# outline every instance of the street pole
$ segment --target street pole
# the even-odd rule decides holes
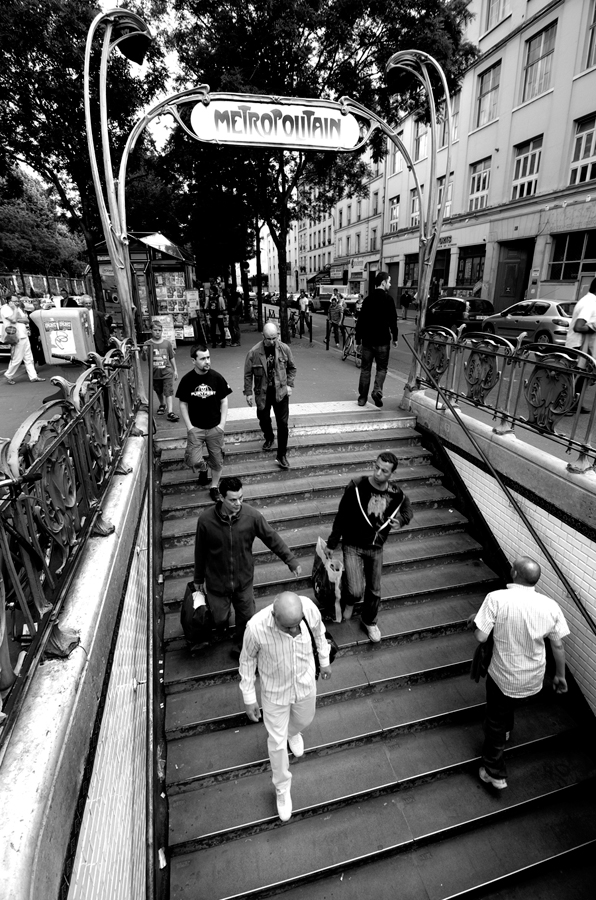
[[[109,257],[112,264],[122,315],[124,337],[136,342],[136,334],[133,301],[133,288],[124,210],[119,205],[112,165],[107,104],[107,72],[109,56],[116,47],[128,59],[140,64],[143,60],[151,39],[148,27],[140,17],[126,9],[113,9],[96,16],[90,27],[87,38],[84,63],[84,102],[87,140],[92,177],[101,221]],[[100,26],[105,26],[100,63],[99,80],[100,133],[105,191],[101,180],[95,145],[93,124],[91,114],[90,65],[94,39]],[[142,372],[138,355],[133,356],[141,397],[145,402]]]

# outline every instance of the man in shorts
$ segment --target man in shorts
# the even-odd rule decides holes
[[[178,376],[175,358],[175,352],[170,341],[162,338],[163,328],[161,322],[156,320],[152,324],[152,338],[144,344],[142,350],[142,359],[147,360],[150,345],[152,349],[153,389],[158,398],[159,404],[156,415],[163,415],[167,411],[167,419],[172,422],[177,422],[179,417],[173,410],[174,380],[178,380]]]
[[[181,378],[176,395],[180,402],[180,412],[187,429],[187,455],[191,452],[197,460],[197,453],[202,455],[202,450],[204,443],[208,451],[208,462],[212,477],[210,496],[214,502],[220,499],[218,486],[223,466],[223,452],[225,429],[228,412],[228,397],[232,390],[224,377],[211,368],[210,353],[204,344],[196,344],[191,349],[191,357],[194,363],[193,369]],[[208,485],[207,473],[199,462],[200,473],[199,478],[199,485]]]

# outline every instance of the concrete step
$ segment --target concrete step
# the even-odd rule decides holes
[[[485,592],[472,591],[468,593],[453,593],[439,596],[429,595],[422,602],[393,605],[383,604],[379,617],[379,624],[382,634],[382,645],[386,646],[411,641],[417,641],[429,636],[464,630],[468,616],[479,609]],[[194,654],[189,651],[183,638],[178,611],[167,614],[165,624],[167,653],[166,660],[166,686],[170,691],[176,684],[203,683],[213,684],[219,681],[228,681],[235,677],[237,664],[230,655],[231,644],[227,641],[218,641]],[[357,606],[357,611],[351,620],[339,623],[329,622],[327,626],[340,647],[342,657],[358,648],[368,651],[368,638],[362,629]],[[257,610],[269,604],[269,598],[261,598],[257,603]]]
[[[463,526],[467,521],[464,516],[452,507],[442,505],[448,500],[454,500],[452,493],[446,494],[443,486],[436,486],[434,494],[435,504],[431,499],[433,492],[426,486],[417,486],[408,491],[408,496],[415,510],[414,518],[410,524],[402,529],[403,534],[408,535],[424,530],[442,530],[446,528]],[[340,496],[299,503],[267,507],[259,509],[268,522],[280,532],[307,526],[330,530],[338,508]],[[194,514],[183,518],[170,519],[163,523],[162,540],[164,548],[194,542],[198,517]]]
[[[335,412],[295,414],[290,406],[290,417],[289,428],[290,438],[322,434],[351,434],[376,430],[389,430],[397,428],[415,428],[416,418],[410,412],[398,410],[380,410],[369,408],[357,408],[352,412]],[[226,436],[231,443],[258,440],[262,434],[254,411],[254,417],[246,419],[231,416],[227,421]],[[168,427],[166,435],[159,434],[156,440],[156,446],[163,451],[184,448],[186,440],[186,429],[181,421],[175,426]],[[275,432],[275,423],[273,419],[273,426]]]
[[[434,592],[440,592],[455,589],[464,590],[482,585],[488,590],[497,583],[496,575],[487,565],[475,559],[462,561],[458,560],[443,560],[440,564],[422,572],[418,569],[398,573],[384,572],[382,580],[382,595],[384,602],[402,598],[419,596]],[[167,578],[164,588],[164,605],[167,610],[178,609],[186,588],[190,575]],[[276,593],[282,588],[278,584],[266,583],[255,585],[255,597],[267,597],[271,603]],[[301,588],[300,593],[311,597],[311,589],[309,585],[306,589]]]
[[[297,477],[305,477],[330,473],[343,474],[347,483],[350,477],[370,472],[372,463],[371,450],[333,451],[311,454],[299,454],[291,450],[287,452],[291,469],[283,470],[275,461],[275,453],[269,453],[260,458],[246,461],[230,460],[226,457],[225,474],[239,477],[244,485],[273,481],[282,484],[287,481],[295,481]],[[179,469],[169,469],[163,472],[161,481],[162,493],[168,494],[196,489],[198,476],[187,467]],[[389,448],[398,458],[400,467],[408,467],[430,464],[430,453],[420,446],[406,446],[399,444],[391,444]]]
[[[417,719],[403,719],[413,711],[389,710],[394,719],[384,718],[383,695],[374,697],[378,704],[372,711],[378,717],[377,728],[357,738],[339,743],[325,739],[336,735],[336,709],[328,707],[318,710],[312,726],[305,733],[305,755],[299,760],[294,759],[294,816],[303,816],[323,808],[327,810],[355,794],[362,799],[391,785],[417,782],[438,777],[447,770],[468,765],[477,759],[485,705],[461,678],[439,685],[445,708],[437,715],[436,702],[416,709]],[[208,778],[194,784],[189,790],[173,795],[170,804],[170,849],[176,854],[237,838],[250,827],[253,832],[275,822],[271,812],[271,776],[266,767],[267,757],[266,740],[261,727],[257,743],[249,733],[258,730],[250,727],[239,731],[245,738],[246,756],[234,768],[252,765],[250,777],[216,781]],[[545,740],[574,727],[574,720],[547,698],[522,709],[516,719],[515,739],[510,740],[508,753],[533,741]],[[418,695],[420,703],[431,703],[431,695],[427,685]],[[457,684],[462,697],[454,696]],[[358,700],[361,707],[368,701]]]
[[[399,427],[355,432],[327,433],[313,433],[305,435],[293,435],[290,450],[296,454],[315,456],[324,451],[334,451],[338,453],[360,450],[368,450],[371,460],[376,453],[396,443],[404,446],[420,444],[420,436],[413,427]],[[263,438],[262,434],[253,440],[236,440],[236,434],[226,435],[225,446],[226,466],[233,466],[239,463],[257,459],[262,460],[270,459],[276,448],[271,451],[262,451]],[[161,467],[165,470],[184,468],[183,458],[185,445],[169,449],[163,449],[160,456]]]
[[[248,483],[243,491],[245,501],[261,509],[292,502],[300,503],[332,497],[340,497],[351,477],[343,473],[318,475],[312,474],[296,477],[295,472],[293,477],[284,480],[280,488],[280,481],[266,481],[262,483]],[[211,504],[208,489],[197,489],[164,495],[162,505],[162,513],[164,520],[198,513],[200,509]],[[432,465],[416,465],[405,467],[398,467],[393,478],[409,495],[412,487],[425,484],[429,486],[441,484],[442,473]],[[453,498],[453,495],[447,492],[446,496]]]
[[[360,799],[306,818],[297,817],[286,825],[250,834],[249,853],[245,838],[207,847],[199,852],[173,857],[171,869],[172,896],[196,898],[196,885],[200,880],[202,900],[238,897],[250,892],[263,892],[283,882],[284,886],[296,885],[349,868],[397,854],[448,839],[473,820],[486,826],[500,822],[506,810],[515,814],[521,805],[533,806],[538,798],[563,792],[573,786],[592,779],[596,771],[593,755],[562,737],[525,752],[515,753],[514,761],[516,776],[507,792],[502,792],[497,805],[492,793],[479,784],[472,767],[458,768],[449,776],[400,790],[398,785],[365,800]],[[476,882],[478,869],[485,866],[481,857],[473,868]],[[563,770],[553,786],[552,773],[560,766]],[[271,814],[275,815],[274,794],[270,791]],[[560,842],[553,838],[551,844]]]

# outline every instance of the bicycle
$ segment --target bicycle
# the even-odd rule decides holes
[[[344,344],[342,354],[342,360],[345,361],[349,356],[353,356],[357,367],[361,367],[361,346],[356,344],[355,335],[355,326],[344,325],[345,333]]]

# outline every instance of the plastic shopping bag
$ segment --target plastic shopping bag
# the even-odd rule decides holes
[[[315,556],[312,572],[312,581],[315,598],[323,617],[338,622],[342,622],[341,597],[341,584],[343,572],[343,563],[338,559],[328,559],[325,554],[326,542],[319,536],[316,547]]]

